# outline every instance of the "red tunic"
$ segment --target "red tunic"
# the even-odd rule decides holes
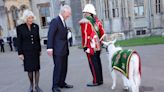
[[[103,39],[105,35],[104,33],[105,33],[101,22],[98,20],[96,20],[96,24],[98,28],[98,30],[100,34],[98,35],[95,29],[89,20],[85,18],[84,18],[80,20],[81,33],[82,37],[82,46],[85,47],[89,48],[90,50],[90,54],[94,54],[94,51],[96,51],[100,50],[101,44],[100,46],[102,39]]]

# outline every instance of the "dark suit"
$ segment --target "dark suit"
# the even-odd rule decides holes
[[[51,21],[49,29],[48,34],[47,49],[53,49],[53,56],[54,64],[53,81],[53,86],[52,86],[53,88],[66,85],[65,81],[67,72],[67,67],[69,51],[68,47],[67,32],[67,28],[65,27],[64,26],[62,21],[60,17],[59,16],[55,18]]]

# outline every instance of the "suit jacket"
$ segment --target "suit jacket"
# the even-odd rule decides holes
[[[17,38],[18,54],[21,55],[19,54],[29,53],[35,51],[40,52],[41,50],[40,38],[39,33],[39,29],[38,25],[33,23],[31,26],[31,31],[29,30],[27,24],[22,24],[16,27],[17,34]]]
[[[65,55],[69,55],[68,43],[67,36],[67,32],[68,34],[67,30],[66,26],[65,28],[62,21],[60,17],[58,16],[51,21],[48,33],[47,49],[53,49],[53,54],[56,55],[64,56]]]

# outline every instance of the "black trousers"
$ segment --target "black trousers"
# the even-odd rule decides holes
[[[89,63],[90,68],[93,78],[93,83],[99,83],[103,82],[102,68],[102,66],[100,56],[100,51],[98,51],[93,54],[95,55],[87,54],[87,56]]]
[[[12,52],[13,50],[12,43],[9,43],[10,49]]]
[[[54,64],[53,79],[53,84],[52,88],[56,88],[57,87],[66,85],[65,81],[67,72],[68,60],[68,55],[63,56],[59,56],[55,55],[53,56]]]
[[[3,43],[1,46],[1,52],[5,52]]]
[[[72,36],[69,40],[69,45],[72,46]]]

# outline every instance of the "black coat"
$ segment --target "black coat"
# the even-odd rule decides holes
[[[53,49],[54,55],[58,55],[62,56],[70,54],[69,53],[68,45],[67,34],[68,32],[66,26],[65,28],[62,22],[62,21],[59,16],[55,18],[51,21],[48,33],[47,49]]]
[[[41,46],[40,42],[39,29],[38,25],[33,23],[31,26],[31,30],[30,31],[27,25],[28,24],[22,24],[16,27],[18,28],[16,28],[17,34],[17,40],[18,52],[19,56],[21,54],[27,53],[31,53],[35,51],[36,52],[41,52]]]
[[[31,29],[28,28],[27,24],[22,24],[18,26],[17,25],[16,31],[17,29],[17,39],[18,53],[19,55],[23,54],[24,56],[24,70],[28,72],[38,71],[40,68],[40,58],[41,46],[40,42],[39,29],[38,25],[33,23],[31,26]]]
[[[0,45],[4,45],[4,40],[2,39],[0,39]]]

